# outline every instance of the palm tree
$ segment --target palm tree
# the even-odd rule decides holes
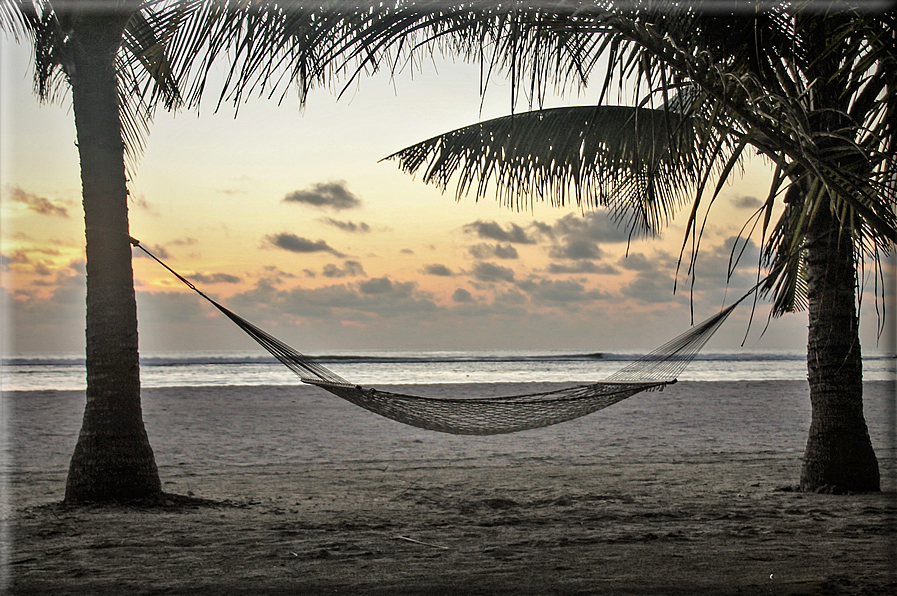
[[[150,109],[127,89],[152,82],[154,97],[169,106],[178,102],[177,91],[165,74],[166,64],[156,35],[172,22],[173,15],[160,15],[162,20],[150,25],[139,12],[140,1],[111,2],[99,12],[94,4],[61,3],[57,7],[44,3],[6,1],[0,7],[0,22],[8,33],[31,39],[35,48],[35,87],[41,100],[56,98],[61,84],[70,86],[81,166],[86,235],[87,273],[87,319],[86,326],[87,402],[81,431],[72,460],[66,488],[66,501],[73,502],[160,496],[161,483],[141,415],[137,343],[137,319],[128,228],[125,153],[135,159]]]
[[[330,8],[302,0],[0,0],[0,29],[18,40],[27,40],[34,46],[35,90],[41,101],[56,101],[70,88],[81,167],[87,262],[86,347],[87,392],[84,417],[67,478],[65,501],[71,503],[159,498],[163,491],[141,413],[137,323],[128,217],[127,170],[136,166],[155,108],[199,107],[214,61],[230,62],[231,72],[218,99],[240,102],[244,91],[297,88],[302,103],[308,90],[336,73],[328,69],[331,62],[318,55],[319,43],[368,13],[364,5],[349,10],[344,3],[324,1]]]
[[[262,22],[270,26],[285,16],[275,3],[255,11],[245,2],[189,0],[109,0],[102,2],[80,2],[76,0],[1,0],[0,5],[0,28],[17,39],[28,39],[35,48],[35,89],[41,101],[55,100],[70,88],[81,167],[87,262],[86,347],[87,392],[84,417],[67,478],[65,501],[70,503],[158,498],[162,495],[160,479],[141,413],[137,323],[128,217],[127,168],[135,166],[156,106],[173,109],[186,105],[198,105],[208,70],[202,70],[192,79],[194,62],[206,61],[209,66],[223,46],[208,43],[210,39],[239,46],[252,38],[253,27]],[[306,89],[301,69],[294,71],[290,80],[301,82],[300,89]],[[185,101],[180,90],[193,86],[190,101]],[[292,32],[277,28],[288,40]]]
[[[802,490],[874,491],[880,488],[879,470],[863,415],[861,358],[857,311],[858,269],[870,261],[878,276],[882,259],[897,243],[897,186],[894,170],[897,105],[895,90],[897,24],[894,12],[865,13],[840,2],[744,3],[740,13],[703,12],[701,2],[627,2],[621,4],[568,1],[552,3],[477,2],[458,5],[416,3],[373,10],[355,19],[321,51],[328,61],[357,57],[369,68],[400,65],[417,53],[441,50],[480,61],[484,69],[505,68],[511,73],[513,94],[522,88],[535,100],[550,82],[584,84],[599,63],[607,67],[599,106],[528,112],[470,126],[435,137],[392,155],[409,174],[425,169],[424,180],[446,188],[457,174],[459,195],[473,189],[480,198],[494,185],[500,200],[518,209],[539,198],[562,204],[569,200],[607,208],[635,233],[653,234],[686,204],[692,203],[683,250],[694,245],[691,265],[700,246],[701,227],[697,217],[704,189],[712,189],[710,205],[749,147],[761,151],[777,168],[765,203],[748,225],[763,230],[765,263],[771,273],[762,290],[774,300],[774,316],[806,307],[809,311],[808,366],[812,419],[800,480]],[[636,85],[634,106],[609,106],[604,102],[615,75]],[[778,200],[787,204],[777,223],[771,221]]]

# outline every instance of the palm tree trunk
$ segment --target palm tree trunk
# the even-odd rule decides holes
[[[81,430],[70,464],[65,497],[66,502],[112,501],[158,497],[161,493],[161,483],[144,425],[141,411],[136,307],[129,237],[127,191],[123,155],[115,61],[128,15],[88,14],[74,20],[70,44],[72,64],[67,68],[73,91],[73,103],[81,165],[86,234],[87,272],[86,362],[87,372],[86,406]]]
[[[808,344],[808,371],[812,416],[800,481],[801,490],[860,491],[880,491],[879,469],[863,414],[862,366],[856,303],[856,267],[851,226],[841,226],[826,204],[819,210],[808,230],[806,261],[808,281],[809,315]]]

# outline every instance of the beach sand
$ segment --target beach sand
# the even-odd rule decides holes
[[[67,463],[80,425],[83,395],[76,392],[25,392],[4,394],[9,463],[5,517],[5,589],[13,594],[897,594],[893,417],[894,385],[882,382],[866,384],[866,412],[884,478],[882,494],[840,495],[794,493],[809,416],[806,383],[755,382],[751,383],[680,383],[659,394],[643,394],[587,417],[551,428],[497,437],[456,437],[412,429],[377,417],[310,387],[144,389],[144,414],[166,492],[212,500],[204,506],[176,502],[157,508],[130,506],[69,508],[61,507]],[[403,387],[433,394],[488,394],[540,388],[531,384]]]

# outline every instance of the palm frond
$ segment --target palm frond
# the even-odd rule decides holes
[[[546,90],[553,85],[562,88],[584,84],[598,63],[595,57],[603,51],[607,41],[595,35],[597,25],[594,14],[582,22],[583,27],[568,27],[558,17],[573,18],[581,3],[522,2],[510,1],[449,2],[432,0],[350,4],[339,0],[304,1],[300,0],[214,0],[193,12],[174,42],[172,54],[179,57],[177,73],[183,88],[189,87],[188,104],[196,107],[204,94],[214,62],[225,64],[228,74],[218,100],[238,104],[251,94],[282,97],[291,89],[296,89],[301,102],[312,87],[342,80],[346,86],[363,74],[384,68],[401,69],[435,52],[481,62],[485,71],[504,71],[512,73],[513,96],[524,95],[530,105],[538,105]]]
[[[174,76],[169,48],[172,38],[176,35],[187,16],[201,5],[201,0],[184,0],[174,3],[147,3],[141,11],[134,12],[128,22],[117,59],[119,110],[126,165],[130,177],[136,169],[143,152],[156,107],[160,102],[166,110],[174,110],[183,103],[178,82]]]
[[[177,80],[174,77],[169,46],[172,40],[189,14],[201,5],[201,0],[182,0],[175,3],[158,6],[148,5],[144,9],[133,14],[124,33],[120,57],[123,62],[120,72],[125,72],[131,75],[125,84],[131,83],[130,91],[140,96],[150,105],[161,103],[166,110],[176,110],[183,102]]]
[[[609,207],[614,218],[639,235],[658,233],[687,199],[687,192],[726,149],[708,153],[700,136],[707,132],[696,125],[697,119],[673,111],[625,106],[599,106],[548,109],[515,114],[471,125],[432,138],[392,154],[384,159],[396,159],[403,170],[412,174],[424,169],[423,180],[444,190],[457,178],[457,197],[473,192],[477,198],[483,198],[492,186],[502,203],[517,210],[528,208],[531,201],[544,199],[557,207],[572,202],[588,208]]]
[[[35,25],[36,12],[32,3],[25,0],[0,0],[0,30],[12,35],[14,40],[19,41],[23,38],[32,38]]]
[[[144,102],[139,94],[132,92],[124,82],[120,80],[118,88],[119,115],[127,176],[130,180],[136,171],[139,161],[142,156],[149,133],[149,127],[153,113],[152,107]],[[119,72],[123,71],[125,67],[119,66]]]
[[[56,14],[48,4],[42,3],[35,3],[31,8],[31,29],[34,40],[34,84],[35,92],[41,101],[58,101],[68,89],[68,83],[64,65],[70,62],[65,44],[66,33]]]
[[[762,251],[762,259],[764,264],[772,273],[760,288],[760,294],[773,299],[772,317],[778,317],[787,313],[800,311],[806,309],[808,304],[807,285],[803,247],[808,219],[807,209],[811,203],[804,201],[799,201],[786,207],[779,219]],[[794,188],[798,188],[799,182],[793,182]]]

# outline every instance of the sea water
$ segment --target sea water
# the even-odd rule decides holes
[[[344,351],[313,356],[317,361],[345,379],[361,385],[516,382],[591,382],[601,380],[643,354],[635,351],[594,352],[518,351]],[[302,383],[295,374],[268,355],[258,352],[168,352],[143,354],[141,358],[141,383],[143,387],[296,385]],[[678,378],[682,381],[731,381],[806,380],[806,353],[797,350],[779,351],[726,350],[700,354]],[[4,357],[0,371],[0,387],[3,391],[36,390],[83,390],[87,383],[83,356],[67,354],[48,355],[13,355]],[[893,354],[869,350],[864,356],[864,380],[894,381],[897,360]]]

